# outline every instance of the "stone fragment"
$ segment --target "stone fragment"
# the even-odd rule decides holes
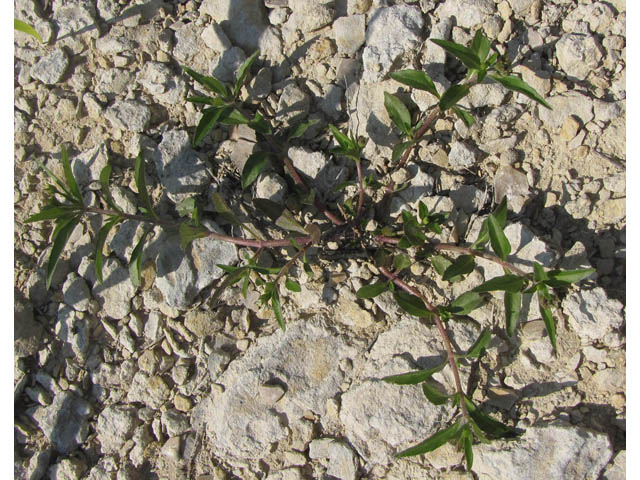
[[[149,407],[154,409],[158,409],[169,399],[170,390],[162,378],[158,376],[150,376],[139,370],[135,375],[128,390],[127,399],[128,402],[138,402],[143,403]]]
[[[456,207],[461,209],[467,213],[471,213],[480,209],[483,205],[487,197],[485,193],[473,185],[462,185],[449,193]]]
[[[309,458],[319,460],[323,465],[327,467],[327,473],[329,476],[346,480],[355,480],[358,466],[358,460],[352,449],[343,443],[334,439],[328,438],[320,438],[312,441],[309,445]]]
[[[133,50],[135,46],[131,40],[123,36],[116,36],[109,34],[96,40],[95,44],[97,51],[104,55],[117,54],[125,52],[129,52]]]
[[[56,337],[66,344],[63,351],[66,356],[70,357],[75,356],[81,359],[85,358],[89,348],[90,336],[90,325],[86,318],[79,318],[71,308],[65,305],[61,305],[58,311],[56,327],[55,326]]]
[[[538,479],[542,475],[547,478],[597,478],[613,453],[607,435],[580,428],[558,423],[553,425],[532,427],[527,428],[523,436],[515,443],[500,441],[474,446],[474,472],[484,479],[516,478],[526,480]]]
[[[32,304],[27,300],[23,296],[17,289],[14,293],[14,354],[17,359],[36,354],[40,348],[41,341],[45,332],[41,325],[34,320],[33,308]]]
[[[595,99],[593,103],[594,109],[594,116],[596,121],[609,122],[624,115],[626,110],[625,102],[619,101],[613,102],[609,102],[598,99]]]
[[[461,168],[468,168],[474,165],[476,161],[476,154],[475,150],[463,142],[457,141],[452,144],[448,157],[450,166]]]
[[[38,425],[58,452],[65,454],[69,454],[81,445],[87,438],[89,431],[88,420],[92,412],[90,404],[85,400],[69,391],[63,391],[55,395],[51,405],[44,410],[44,413]]]
[[[288,190],[286,181],[279,175],[273,172],[262,173],[256,182],[256,187],[255,194],[256,198],[261,198],[270,200],[277,203],[284,204],[284,203]]]
[[[344,94],[344,89],[337,85],[332,84],[326,87],[324,98],[321,100],[320,105],[321,110],[328,116],[334,120],[339,119],[343,112],[342,101]]]
[[[133,132],[143,132],[151,119],[151,111],[149,107],[140,101],[134,100],[119,100],[105,110],[105,118],[116,128]]]
[[[200,338],[204,338],[212,335],[221,329],[221,325],[212,312],[197,310],[191,310],[185,314],[184,326],[197,337]]]
[[[166,189],[167,195],[176,203],[188,197],[202,193],[210,184],[210,177],[205,163],[200,157],[196,151],[192,149],[188,133],[183,130],[176,129],[165,132],[160,143],[152,155],[156,170],[162,184]]]
[[[91,149],[81,153],[74,158],[71,163],[74,176],[80,188],[84,188],[93,182],[99,180],[100,173],[104,167],[108,164],[108,147],[103,143]]]
[[[161,421],[168,436],[171,437],[178,436],[188,431],[190,427],[189,418],[188,416],[175,410],[170,409],[163,412],[161,417]]]
[[[495,3],[491,0],[483,0],[479,1],[473,0],[447,0],[439,5],[435,12],[439,19],[443,19],[447,17],[455,17],[457,26],[464,28],[473,29],[485,23],[496,11]]]
[[[341,17],[335,20],[333,24],[333,33],[339,52],[345,55],[350,56],[355,54],[365,42],[365,15],[353,15],[346,17]]]
[[[622,303],[617,300],[609,299],[602,288],[598,287],[592,290],[581,290],[570,294],[562,301],[562,309],[568,317],[569,325],[580,337],[584,343],[601,342],[605,344],[615,341],[612,336],[624,323],[624,318],[622,313],[623,307]]]
[[[96,425],[96,432],[102,452],[106,454],[115,454],[131,436],[137,424],[137,415],[135,407],[126,405],[110,405],[103,410],[98,417]]]
[[[182,100],[186,89],[184,80],[179,76],[175,75],[167,65],[157,62],[146,62],[136,78],[139,83],[145,88],[145,90],[161,103],[173,105]]]
[[[530,9],[532,4],[534,3],[534,0],[507,0],[509,5],[513,11],[518,15],[522,15],[526,16]]]
[[[562,22],[562,27],[565,32],[574,33],[590,33],[605,34],[610,33],[611,27],[616,19],[616,14],[611,6],[603,2],[592,2],[588,4],[579,5],[575,8],[571,10]]]
[[[585,80],[589,74],[597,68],[603,57],[602,47],[594,36],[587,34],[568,33],[562,36],[556,45],[556,57],[560,66],[567,75],[578,80]]]
[[[88,0],[68,0],[68,1],[52,4],[53,12],[52,19],[57,28],[57,39],[60,40],[64,37],[71,36],[75,34],[85,34],[92,38],[98,38],[100,33],[96,23],[96,15],[95,2]]]
[[[243,50],[238,47],[233,47],[220,54],[214,61],[211,68],[213,76],[221,80],[232,84],[235,80],[237,71],[246,60],[246,56]]]
[[[288,125],[292,125],[303,120],[309,112],[311,101],[310,97],[294,83],[289,83],[283,90],[279,100],[276,118]]]
[[[50,480],[80,480],[87,467],[85,463],[80,458],[65,458],[56,463],[49,468],[47,472],[47,478]]]
[[[609,176],[605,177],[603,180],[604,187],[611,192],[616,193],[626,193],[626,173],[619,173]]]
[[[213,23],[205,28],[201,36],[207,46],[218,53],[222,53],[232,48],[232,45],[230,41],[220,25]]]
[[[66,279],[62,289],[65,303],[77,311],[87,311],[90,305],[91,299],[89,287],[83,278],[72,272]]]
[[[363,80],[367,83],[380,81],[403,56],[417,48],[422,39],[422,31],[424,23],[420,9],[414,6],[404,5],[397,5],[381,8],[370,18],[366,31],[366,44],[362,57],[364,69]]]
[[[272,70],[267,67],[263,67],[258,72],[250,81],[247,87],[250,96],[261,99],[267,97],[271,91],[272,83]]]
[[[92,292],[94,297],[98,300],[105,315],[114,319],[121,319],[128,315],[131,309],[130,302],[134,295],[136,290],[131,281],[128,269],[122,267],[119,261],[113,257],[109,257],[104,261],[102,275],[103,273],[103,284],[96,282],[93,287]]]
[[[576,91],[570,91],[562,94],[553,96],[546,99],[551,106],[553,111],[540,106],[537,111],[540,118],[546,127],[551,128],[560,128],[568,117],[572,115],[578,117],[583,125],[589,123],[594,117],[593,99]]]
[[[43,57],[30,69],[31,76],[45,84],[52,85],[60,82],[69,65],[69,58],[63,49],[57,49]]]
[[[292,15],[289,18],[288,22],[291,28],[295,28],[305,33],[311,32],[319,29],[331,23],[333,19],[335,12],[334,8],[322,3],[305,0],[290,0],[289,7],[292,11]]]
[[[615,456],[612,462],[608,465],[603,474],[602,480],[626,480],[626,450],[622,450]]]
[[[497,204],[506,196],[508,205],[510,210],[516,213],[521,213],[529,196],[529,188],[527,176],[523,173],[507,165],[499,168],[494,177],[494,184],[495,200]]]
[[[128,70],[121,68],[110,68],[100,71],[97,75],[97,80],[95,88],[95,93],[100,94],[105,94],[110,100],[115,98],[118,95],[124,95],[133,87],[133,74]]]

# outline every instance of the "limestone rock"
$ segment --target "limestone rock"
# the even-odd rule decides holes
[[[156,99],[161,103],[172,105],[181,101],[185,91],[185,81],[179,76],[175,75],[167,65],[157,62],[146,62],[137,76],[137,81]]]
[[[615,342],[614,332],[624,324],[624,318],[622,312],[623,306],[618,300],[608,299],[604,290],[599,287],[592,290],[582,290],[572,293],[563,300],[562,308],[568,317],[569,325],[581,338],[585,342],[592,342],[597,341],[607,343]]]
[[[303,120],[309,112],[311,101],[310,97],[294,83],[289,83],[283,90],[279,100],[278,107],[277,118],[288,125],[292,125]]]
[[[93,295],[97,298],[105,315],[115,319],[123,319],[130,311],[130,302],[134,295],[136,290],[131,282],[128,269],[122,267],[119,261],[113,257],[109,257],[104,261],[103,268],[103,284],[96,282],[92,290]]]
[[[560,66],[564,71],[569,76],[579,80],[585,80],[589,74],[598,66],[603,57],[602,48],[596,38],[589,34],[582,34],[570,33],[562,36],[556,45],[556,56]]]
[[[474,165],[476,161],[476,151],[467,144],[463,142],[454,142],[451,147],[448,158],[449,158],[449,165],[460,168],[468,168]]]
[[[309,457],[312,459],[317,459],[327,467],[327,475],[346,480],[355,480],[358,466],[358,459],[352,450],[348,446],[341,442],[330,438],[321,438],[311,442],[309,446]]]
[[[90,335],[90,326],[87,318],[79,318],[71,308],[65,305],[61,305],[58,311],[57,320],[55,331],[57,338],[66,344],[63,350],[64,355],[70,357],[74,356],[80,359],[84,359],[89,349]]]
[[[57,451],[64,454],[68,454],[72,452],[86,440],[89,432],[88,420],[91,414],[91,407],[88,402],[70,391],[62,391],[55,396],[51,405],[45,409],[43,417],[39,422],[39,426]]]
[[[350,56],[355,54],[365,42],[365,15],[353,15],[351,16],[338,18],[333,24],[333,33],[339,52],[346,55]]]
[[[473,0],[448,0],[439,5],[435,12],[437,16],[441,19],[448,17],[455,17],[457,26],[464,28],[474,29],[480,25],[484,24],[496,11],[496,7],[494,2],[490,0],[483,0],[479,1]]]
[[[140,101],[130,100],[119,100],[109,107],[105,113],[105,118],[110,121],[113,126],[118,129],[135,132],[143,132],[151,119],[151,111],[149,107]]]
[[[133,406],[123,405],[110,405],[103,410],[98,417],[96,425],[96,431],[102,452],[106,454],[115,454],[131,436],[137,424],[137,415],[136,410]]]
[[[262,173],[257,180],[255,194],[256,198],[262,198],[267,199],[284,205],[284,202],[288,189],[286,181],[279,175],[273,172]]]
[[[53,11],[52,20],[57,25],[58,29],[57,39],[59,40],[63,37],[84,33],[93,38],[98,38],[99,34],[99,30],[95,27],[96,23],[96,15],[95,2],[88,0],[70,0],[68,1],[53,4]]]
[[[48,85],[52,85],[57,83],[61,80],[69,65],[69,58],[63,49],[57,49],[43,57],[31,68],[30,73],[32,77]]]

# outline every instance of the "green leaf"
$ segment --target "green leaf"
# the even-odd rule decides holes
[[[453,110],[460,119],[464,122],[467,127],[471,127],[475,121],[473,116],[469,113],[459,107],[455,106],[454,105]]]
[[[424,223],[429,220],[430,213],[428,207],[420,200],[418,204],[419,213],[419,217],[422,223]]]
[[[434,268],[438,274],[442,276],[446,270],[453,262],[449,259],[441,255],[435,255],[431,257],[431,262]]]
[[[308,129],[320,121],[319,119],[314,119],[298,124],[289,131],[288,138],[289,141],[298,138],[302,137]]]
[[[447,309],[450,312],[455,315],[468,315],[472,311],[480,307],[486,303],[484,298],[476,292],[471,291],[464,293],[454,300]]]
[[[473,255],[462,255],[457,258],[455,262],[446,269],[443,274],[443,280],[452,281],[453,278],[464,275],[470,273],[474,270],[475,266],[475,259]]]
[[[43,43],[42,39],[38,32],[30,25],[20,20],[14,18],[14,29],[28,34],[32,36],[37,39],[41,43]]]
[[[41,221],[46,220],[56,219],[77,211],[77,207],[67,206],[48,205],[43,208],[41,212],[35,214],[29,217],[25,221],[25,223],[29,223]]]
[[[518,436],[518,433],[513,429],[482,412],[471,400],[464,396],[464,400],[468,411],[471,417],[482,430],[493,438],[514,438]]]
[[[41,167],[50,177],[59,188],[60,188],[61,192],[58,192],[61,194],[69,201],[72,203],[76,203],[74,195],[69,191],[67,187],[62,180],[57,177],[54,173],[41,162],[39,162]]]
[[[241,290],[242,295],[245,300],[246,300],[248,291],[250,275],[249,271],[247,270],[243,277],[243,282]]]
[[[545,324],[546,329],[550,339],[552,345],[555,350],[557,350],[557,346],[555,325],[551,309],[545,305],[543,296],[540,294],[538,294],[539,308],[540,312]]]
[[[256,59],[259,53],[259,49],[251,55],[242,65],[238,71],[237,77],[234,88],[233,96],[237,97],[247,77],[250,68],[253,63]]]
[[[329,127],[334,137],[340,146],[346,150],[355,148],[355,145],[352,144],[352,142],[348,136],[344,134],[332,124],[329,124]]]
[[[413,146],[414,142],[410,141],[406,142],[403,142],[399,143],[393,147],[392,154],[392,162],[394,163],[398,161],[400,159],[407,149]]]
[[[465,357],[469,357],[476,358],[485,350],[491,338],[491,332],[488,328],[484,328],[480,335],[476,341],[465,354]]]
[[[394,80],[417,89],[426,91],[439,98],[440,96],[432,79],[423,71],[411,70],[405,70],[391,73],[391,76]]]
[[[229,89],[225,84],[214,77],[205,76],[198,73],[194,71],[187,67],[183,67],[183,70],[190,76],[199,83],[204,86],[211,91],[220,95],[226,99],[230,97],[231,93]]]
[[[235,108],[225,108],[222,113],[219,119],[219,122],[226,125],[231,125],[248,124],[249,120],[241,111]]]
[[[108,206],[115,210],[120,212],[121,210],[115,203],[111,194],[109,186],[111,172],[112,170],[111,166],[108,163],[101,171],[99,179],[101,186],[101,190],[105,200]]]
[[[490,49],[490,45],[489,41],[484,34],[481,29],[476,31],[474,38],[472,42],[471,48],[476,54],[481,62],[484,63],[489,53]]]
[[[153,209],[147,190],[145,176],[145,164],[142,157],[141,152],[137,157],[136,161],[134,178],[135,178],[136,187],[138,190],[138,196],[144,207],[150,215],[154,217],[156,216]]]
[[[503,229],[506,223],[507,215],[508,212],[506,196],[504,196],[502,200],[496,209],[493,213],[493,215],[497,221],[499,226]],[[489,241],[490,237],[489,234],[488,221],[486,218],[483,223],[479,234],[477,239],[474,243],[471,248],[474,249],[479,249],[483,248],[485,244]]]
[[[401,308],[409,314],[419,317],[427,317],[431,315],[431,313],[424,304],[423,300],[416,296],[400,290],[394,292],[394,297]]]
[[[289,278],[286,278],[285,283],[286,288],[291,291],[296,292],[300,292],[301,288],[299,283]]]
[[[547,272],[549,278],[544,283],[554,288],[567,286],[580,281],[592,275],[596,270],[592,268],[587,269],[567,270],[566,271],[560,270],[555,270]]]
[[[247,267],[245,266],[224,277],[223,281],[217,289],[213,293],[210,301],[211,305],[215,305],[221,295],[227,287],[233,285],[238,281],[244,277],[242,276],[248,275],[249,271]]]
[[[130,278],[134,288],[138,288],[141,284],[142,258],[143,249],[144,243],[148,234],[153,230],[148,229],[144,231],[142,236],[132,252],[131,257],[129,263],[129,268]]]
[[[300,233],[304,235],[308,235],[307,231],[304,228],[295,218],[293,214],[287,209],[284,209],[279,217],[275,220],[275,224],[279,227],[283,229]]]
[[[256,112],[254,117],[250,122],[249,120],[248,126],[253,129],[257,132],[266,135],[272,135],[272,130],[271,126],[268,121],[265,120],[260,113]]]
[[[469,93],[469,86],[467,85],[456,84],[451,86],[443,95],[439,103],[441,110],[445,111],[454,106],[455,104]]]
[[[398,253],[394,258],[394,269],[396,274],[400,273],[403,270],[411,266],[412,262],[410,257],[403,253]]]
[[[380,281],[375,283],[361,287],[356,293],[359,298],[368,299],[373,298],[381,294],[387,290],[389,286],[389,282],[385,281]]]
[[[436,39],[430,40],[444,49],[449,53],[459,59],[467,68],[477,70],[482,67],[482,63],[476,52],[469,48],[451,41]]]
[[[182,222],[179,227],[180,241],[181,248],[186,251],[189,245],[195,240],[199,238],[203,238],[209,235],[209,230],[203,227],[191,225],[191,224],[187,222]]]
[[[101,285],[103,282],[102,268],[103,264],[103,248],[107,237],[111,229],[123,219],[119,216],[113,216],[110,220],[101,227],[96,237],[95,266],[96,278]]]
[[[473,454],[472,449],[473,437],[470,426],[466,425],[462,432],[461,438],[461,442],[463,447],[466,463],[467,471],[471,471],[473,464]]]
[[[82,195],[75,180],[70,164],[68,153],[66,148],[63,148],[61,154],[62,161],[66,182],[68,186],[70,192],[77,201],[80,204],[84,205]]]
[[[417,220],[411,213],[406,210],[402,210],[403,225],[404,233],[406,237],[413,246],[423,245],[426,240],[424,233],[421,228]]]
[[[410,137],[412,136],[411,121],[411,116],[409,111],[403,102],[396,96],[387,92],[384,92],[384,105],[393,123],[402,131]]]
[[[63,217],[58,219],[52,236],[53,242],[47,265],[46,284],[46,289],[49,290],[58,261],[63,250],[68,240],[76,226],[80,223],[80,216],[71,216],[66,218]]]
[[[243,190],[250,186],[257,178],[262,171],[267,167],[269,158],[271,154],[269,152],[259,151],[251,154],[247,160],[244,166],[241,177],[241,184]]]
[[[506,275],[493,278],[474,288],[473,291],[483,293],[481,292],[502,291],[517,292],[521,290],[525,282],[525,278],[521,276],[512,274],[506,274]]]
[[[194,103],[203,104],[220,107],[225,105],[225,103],[222,99],[218,98],[214,98],[206,96],[192,96],[185,99],[189,102]]]
[[[423,393],[427,399],[427,400],[436,405],[443,405],[448,401],[450,397],[439,390],[428,382],[423,382],[422,387]]]
[[[204,110],[201,118],[196,128],[196,131],[194,135],[193,145],[198,146],[206,136],[215,126],[224,112],[230,109],[223,107],[219,108],[213,107]]]
[[[237,271],[241,269],[246,269],[249,267],[243,267],[235,266],[231,265],[217,264],[217,267],[227,273],[232,273]]]
[[[176,204],[176,210],[180,217],[192,217],[195,226],[199,226],[200,209],[195,197],[187,197]]]
[[[505,292],[504,301],[505,305],[506,323],[507,333],[509,336],[513,336],[520,312],[521,309],[522,295],[520,292]]]
[[[508,76],[490,75],[491,78],[511,90],[521,93],[539,103],[545,107],[551,110],[552,108],[535,89],[519,78],[514,76]]]
[[[457,435],[460,426],[457,421],[455,424],[445,429],[438,432],[422,442],[395,455],[399,458],[413,456],[423,454],[435,450],[446,443]]]
[[[511,251],[511,247],[508,240],[505,235],[502,228],[492,213],[487,218],[488,223],[489,235],[492,248],[494,251],[502,260],[506,260]]]
[[[277,288],[273,288],[271,296],[271,301],[272,309],[280,327],[283,331],[286,330],[281,308],[280,300],[278,295]]]
[[[444,368],[447,363],[446,361],[432,368],[409,372],[407,373],[389,376],[382,378],[383,381],[398,385],[415,385],[428,380],[431,376],[440,371]]]
[[[212,201],[215,211],[225,219],[225,220],[234,225],[240,225],[241,222],[239,220],[235,215],[223,198],[217,191],[212,194]]]

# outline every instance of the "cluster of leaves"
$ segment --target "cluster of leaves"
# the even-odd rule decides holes
[[[383,226],[374,232],[380,246],[374,256],[375,263],[385,278],[359,288],[357,296],[369,300],[389,290],[404,312],[430,322],[454,321],[485,305],[491,294],[500,293],[504,298],[506,334],[515,334],[524,295],[536,295],[551,343],[557,349],[552,290],[566,287],[591,275],[594,269],[566,271],[545,269],[536,263],[532,274],[523,272],[509,262],[512,248],[504,231],[507,220],[507,205],[504,199],[483,223],[476,241],[468,247],[456,246],[448,251],[457,253],[453,259],[436,239],[449,221],[448,212],[433,212],[420,200],[417,215],[404,209],[401,224]],[[360,196],[356,210],[348,197],[341,211],[354,215],[341,231],[337,226],[327,236],[315,222],[303,226],[286,206],[264,199],[255,199],[253,205],[276,226],[290,233],[285,240],[268,242],[253,224],[240,221],[220,194],[214,192],[212,200],[217,215],[248,233],[254,240],[240,243],[258,248],[254,256],[247,255],[241,265],[218,265],[227,273],[212,296],[213,304],[227,287],[241,283],[241,292],[246,298],[250,285],[261,292],[260,303],[270,306],[280,327],[285,328],[281,297],[281,280],[290,292],[301,292],[301,287],[292,274],[294,264],[299,261],[307,275],[313,276],[306,254],[309,246],[352,230],[363,233],[357,221],[362,209],[363,191],[370,186],[383,186],[374,176],[362,177],[361,166],[366,141],[329,124],[329,129],[337,145],[331,152],[351,159],[357,164]],[[178,231],[184,249],[195,239],[211,235],[227,242],[239,239],[209,231],[201,222],[202,214],[195,198],[186,199],[176,206],[177,214],[188,219],[177,222],[159,218],[155,212],[145,182],[144,163],[140,155],[136,161],[135,178],[139,203],[137,215],[126,214],[115,204],[109,190],[111,167],[105,167],[100,176],[104,208],[87,206],[73,176],[68,156],[63,150],[62,159],[64,182],[42,165],[54,182],[48,187],[51,198],[43,210],[26,221],[55,220],[51,252],[47,269],[48,288],[63,248],[85,214],[102,214],[106,220],[96,236],[95,264],[98,281],[102,281],[103,249],[110,231],[125,219],[139,221],[150,227],[157,225]],[[455,114],[470,126],[474,121],[473,115],[459,104],[475,84],[490,79],[549,108],[547,102],[532,88],[517,77],[505,74],[497,52],[491,53],[491,44],[482,32],[477,31],[469,47],[443,40],[432,40],[463,63],[468,69],[466,79],[440,93],[432,79],[422,71],[406,70],[393,73],[392,78],[409,87],[426,91],[438,98],[437,107],[414,117],[399,95],[385,93],[384,105],[393,123],[401,132],[401,140],[392,153],[391,163],[396,166],[399,159],[407,160],[408,150],[421,141],[437,115]],[[311,121],[286,128],[272,123],[268,116],[260,114],[260,107],[240,100],[242,88],[257,57],[257,51],[242,64],[233,86],[214,77],[202,75],[186,67],[184,71],[210,92],[213,96],[191,96],[188,101],[206,106],[192,142],[198,146],[215,126],[245,124],[256,131],[261,149],[249,156],[241,175],[242,190],[249,188],[268,166],[286,166],[293,177],[295,173],[286,155],[289,141],[301,138],[315,122]],[[450,404],[459,411],[452,424],[398,455],[404,457],[429,452],[450,441],[455,441],[464,453],[468,470],[473,466],[473,439],[483,442],[498,438],[514,438],[516,431],[482,412],[457,385],[454,393],[444,393],[431,377],[449,365],[457,374],[458,363],[480,358],[491,340],[492,330],[484,328],[475,342],[465,353],[447,353],[448,358],[433,368],[385,377],[384,381],[399,385],[420,385],[426,399],[437,405]],[[431,306],[413,289],[399,279],[416,262],[427,262],[447,282],[459,282],[475,269],[477,256],[494,261],[504,267],[504,275],[489,280],[456,298],[447,305]],[[295,254],[282,266],[262,266],[258,259],[265,245],[292,246]],[[133,283],[139,286],[143,246],[152,229],[146,227],[131,256],[129,267]],[[301,188],[296,180],[298,204],[317,205],[314,190]]]

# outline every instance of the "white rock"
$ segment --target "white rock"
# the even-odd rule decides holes
[[[283,90],[279,100],[276,118],[288,125],[292,125],[304,119],[309,112],[311,101],[310,97],[294,83],[289,83]]]
[[[504,480],[516,478],[524,480],[532,480],[542,478],[597,478],[613,453],[607,435],[576,427],[557,424],[548,426],[529,427],[517,442],[495,441],[488,445],[482,444],[474,447],[474,471],[482,480]]]
[[[335,20],[333,24],[333,33],[339,52],[349,56],[355,54],[365,42],[365,15],[353,15],[346,17],[341,17]]]
[[[356,479],[358,464],[358,460],[352,449],[343,443],[334,439],[328,438],[320,438],[312,441],[309,445],[309,458],[314,459],[319,459],[321,463],[327,467],[327,474],[333,477],[346,480]]]
[[[95,428],[98,439],[102,452],[106,454],[115,454],[131,436],[137,424],[137,415],[135,407],[127,405],[110,405],[103,410],[98,417]]]
[[[225,82],[232,83],[235,81],[236,76],[236,72],[246,60],[246,56],[243,50],[238,47],[232,47],[224,52],[216,58],[212,64],[211,69],[213,76]]]
[[[268,199],[275,202],[283,204],[288,190],[286,181],[279,175],[273,172],[261,174],[256,183],[256,187],[255,194],[256,198],[261,198]]]
[[[145,130],[151,118],[151,111],[149,107],[140,101],[130,100],[119,100],[109,107],[105,113],[105,118],[110,121],[113,126],[118,129],[135,132],[141,132]]]
[[[291,23],[291,27],[298,29],[305,33],[311,32],[319,29],[331,23],[335,13],[334,9],[323,3],[306,0],[290,0],[289,7],[293,12],[286,23]]]
[[[363,54],[363,62],[364,68],[363,79],[366,84],[381,80],[398,60],[406,54],[415,50],[422,40],[422,31],[424,22],[419,8],[406,5],[397,5],[379,9],[369,20],[366,32],[366,44]]]
[[[96,48],[100,53],[104,55],[121,53],[133,50],[135,44],[130,40],[123,36],[117,37],[110,34],[96,40]]]
[[[90,325],[86,318],[80,319],[71,308],[65,305],[61,305],[58,311],[56,327],[55,329],[57,337],[66,344],[63,351],[65,356],[72,357],[74,356],[80,359],[85,359],[90,345]]]
[[[615,456],[612,463],[608,465],[604,473],[603,472],[602,480],[626,480],[626,450],[622,450]]]
[[[507,0],[512,10],[517,14],[526,16],[526,15],[534,2],[534,0]]]
[[[562,21],[562,27],[565,32],[574,33],[592,33],[605,34],[610,33],[611,27],[617,18],[612,7],[605,3],[601,2],[592,2],[588,4],[579,5],[568,14]],[[588,31],[582,31],[581,24],[588,24]]]
[[[587,34],[576,34],[570,33],[562,36],[556,45],[556,56],[560,66],[568,76],[581,80],[586,79],[590,72],[596,69],[603,57],[602,47],[594,36]]]
[[[474,165],[476,161],[476,154],[475,150],[463,142],[455,141],[452,145],[448,156],[450,165],[454,167],[463,168],[468,168]]]
[[[553,111],[540,106],[537,111],[540,118],[547,128],[561,128],[568,116],[578,116],[584,125],[591,121],[594,117],[594,104],[591,98],[576,91],[570,91],[563,94],[553,96],[546,99],[553,109]]]
[[[85,441],[89,432],[88,420],[91,414],[91,407],[88,402],[69,391],[64,391],[55,395],[52,404],[44,410],[44,414],[40,421],[38,426],[42,430],[53,446],[59,452],[65,454],[71,453]]]
[[[207,46],[218,53],[222,53],[232,48],[232,44],[220,26],[215,23],[213,23],[206,27],[201,36]]]
[[[136,290],[131,282],[128,269],[122,267],[119,261],[112,256],[104,260],[103,269],[103,278],[104,282],[100,284],[96,282],[92,290],[93,295],[97,298],[105,315],[114,319],[121,319],[130,313],[130,301],[133,297]]]
[[[77,311],[86,311],[89,307],[91,299],[89,288],[85,280],[74,273],[71,273],[67,278],[63,286],[63,292],[65,303]]]
[[[166,432],[169,437],[179,436],[189,430],[190,426],[188,416],[170,408],[162,413],[161,420]]]
[[[608,102],[597,99],[593,101],[595,121],[609,122],[624,115],[626,110],[626,105],[624,101]]]
[[[52,18],[58,29],[57,39],[75,34],[84,34],[95,39],[99,37],[99,30],[96,24],[96,16],[95,3],[90,0],[69,0],[64,2],[53,3],[53,13]]]
[[[495,174],[494,181],[495,200],[498,204],[506,196],[507,200],[507,204],[510,210],[516,213],[522,212],[529,195],[529,187],[527,177],[525,174],[516,170],[510,166],[501,166]]]
[[[149,407],[154,409],[158,409],[169,399],[170,389],[160,376],[149,376],[139,370],[135,375],[128,390],[127,397],[127,402],[138,402],[143,403]]]
[[[150,94],[161,103],[172,105],[181,101],[185,91],[185,82],[180,76],[176,76],[167,65],[157,62],[146,62],[141,70],[138,74],[136,79],[145,89]]]
[[[588,343],[598,341],[606,344],[612,341],[611,336],[615,330],[619,329],[624,324],[624,318],[622,313],[623,307],[622,303],[616,300],[608,299],[604,290],[599,287],[592,290],[582,290],[572,293],[562,301],[562,309],[568,317],[570,327],[580,336],[583,342]]]
[[[494,2],[490,0],[448,0],[439,5],[435,12],[437,16],[441,19],[452,16],[455,17],[457,26],[464,28],[468,28],[473,29],[487,21],[489,17],[493,15],[496,11],[496,7]]]
[[[110,68],[108,69],[99,71],[95,88],[95,93],[107,95],[111,100],[117,95],[125,95],[133,86],[133,73],[123,68]]]
[[[487,197],[484,192],[472,185],[462,185],[450,192],[450,196],[456,207],[461,209],[467,213],[471,213],[480,209],[483,205]]]
[[[69,65],[69,58],[63,49],[56,49],[51,53],[43,57],[29,70],[32,77],[48,85],[52,85],[57,83],[61,80]]]
[[[79,480],[87,468],[85,463],[81,460],[77,458],[65,458],[56,463],[49,468],[47,472],[47,478],[50,480]]]

